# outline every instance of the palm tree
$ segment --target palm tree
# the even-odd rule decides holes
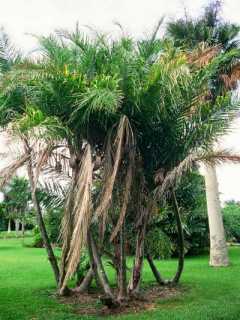
[[[144,241],[148,224],[154,209],[161,201],[166,200],[173,207],[178,225],[180,246],[178,270],[171,283],[178,283],[183,267],[183,237],[180,217],[174,189],[180,177],[199,161],[210,163],[227,159],[238,161],[240,157],[232,157],[225,152],[209,153],[217,138],[226,132],[232,119],[238,110],[238,106],[232,102],[229,92],[222,91],[215,95],[215,99],[209,99],[208,80],[213,79],[224,63],[240,56],[240,51],[230,51],[211,58],[206,65],[200,67],[198,63],[183,50],[174,47],[171,41],[156,39],[156,31],[151,39],[136,42],[132,39],[124,37],[112,42],[99,34],[96,39],[90,40],[83,36],[77,27],[75,32],[58,31],[57,35],[40,39],[42,58],[38,61],[20,65],[7,74],[1,82],[2,91],[1,95],[2,103],[1,108],[10,119],[11,104],[7,106],[6,92],[11,93],[19,86],[26,89],[21,111],[10,120],[13,129],[23,136],[27,147],[25,161],[34,155],[33,141],[35,136],[47,145],[47,150],[35,165],[40,172],[48,163],[55,148],[62,144],[68,151],[65,157],[71,169],[70,175],[71,181],[65,203],[65,210],[62,226],[62,237],[63,241],[59,288],[61,294],[66,292],[68,280],[76,270],[84,247],[88,247],[90,264],[84,283],[88,286],[94,276],[106,295],[102,301],[111,307],[139,291],[144,253]],[[127,291],[124,223],[127,216],[131,214],[135,217],[136,250],[132,273]],[[108,277],[101,256],[107,251],[106,242],[110,245],[114,264],[117,270],[118,296],[115,296],[109,284]],[[31,179],[35,186],[37,182],[36,177]]]
[[[184,20],[183,18],[168,24],[168,33],[174,40],[176,46],[181,46],[191,51],[198,50],[201,58],[198,62],[204,65],[214,52],[211,48],[213,45],[218,52],[226,52],[238,48],[238,42],[236,39],[240,29],[239,25],[223,22],[220,16],[221,5],[221,1],[213,1],[206,7],[203,15],[196,19],[193,19],[186,15]],[[228,254],[222,218],[219,197],[218,185],[215,166],[208,164],[205,168],[206,194],[208,207],[209,226],[210,234],[210,266],[227,266],[229,263],[228,258]],[[238,59],[233,59],[231,63],[223,64],[215,78],[210,82],[211,94],[214,97],[219,90],[231,90],[236,88],[238,77],[239,79],[239,64]],[[206,51],[204,55],[201,54],[202,47],[210,46],[210,51]]]

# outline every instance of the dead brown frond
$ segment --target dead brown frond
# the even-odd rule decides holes
[[[202,155],[200,154],[198,159],[197,160],[197,161],[212,165],[219,165],[223,163],[229,162],[234,163],[240,163],[240,155],[235,154],[231,151],[226,149],[222,149],[222,150],[215,151],[203,153]]]
[[[73,220],[74,222],[74,214],[73,210],[74,204],[74,196],[75,192],[74,191],[77,183],[78,175],[75,171],[74,175],[71,181],[71,184],[67,194],[66,200],[64,208],[64,214],[62,220],[59,238],[63,240],[62,250],[61,261],[60,282],[61,286],[63,282],[65,277],[66,271],[66,266],[67,258],[70,246],[74,225]]]
[[[225,150],[211,151],[205,151],[201,150],[193,153],[188,156],[182,161],[166,175],[161,185],[156,188],[154,192],[154,198],[164,198],[169,189],[176,186],[176,184],[180,181],[182,176],[188,171],[191,170],[194,164],[202,162],[207,164],[216,165],[220,164],[225,162],[240,163],[240,155],[232,154],[232,152],[228,150],[224,149]]]
[[[166,175],[163,181],[160,185],[155,188],[154,193],[154,199],[160,199],[164,197],[165,197],[167,191],[175,184],[176,184],[177,180],[181,179],[181,176],[187,171],[191,168],[192,162],[196,160],[194,155],[190,155],[186,158],[177,166],[168,173]]]
[[[110,238],[111,243],[112,242],[120,230],[123,224],[126,215],[127,207],[129,202],[131,189],[133,177],[133,173],[135,160],[135,148],[130,151],[129,156],[129,162],[125,179],[124,188],[122,192],[123,192],[123,200],[118,220]]]
[[[42,168],[47,161],[50,155],[51,147],[52,146],[47,145],[47,147],[45,149],[41,150],[40,154],[37,160],[35,172],[35,176],[33,186],[33,190],[35,191],[37,184]]]
[[[105,170],[105,180],[103,184],[103,191],[100,197],[99,204],[95,211],[97,217],[102,217],[102,234],[104,234],[107,213],[111,203],[114,185],[122,157],[124,151],[129,151],[133,146],[134,142],[134,137],[133,132],[128,119],[126,116],[123,116],[120,121],[118,127],[115,139],[113,145],[109,139],[106,150],[106,162],[104,170]],[[111,159],[113,154],[113,162]]]
[[[231,67],[230,71],[227,73],[223,73],[219,76],[221,81],[223,82],[225,87],[227,90],[231,90],[236,89],[238,81],[240,80],[240,63],[236,63],[235,65]]]
[[[73,219],[73,231],[70,243],[68,254],[66,258],[66,271],[65,276],[62,283],[62,289],[66,286],[67,281],[72,275],[75,272],[80,259],[81,251],[84,246],[86,242],[88,229],[91,219],[92,209],[91,198],[92,180],[93,166],[92,161],[91,148],[89,144],[87,144],[83,155],[80,170],[78,176],[77,184],[74,193],[74,200],[72,217]]]
[[[0,189],[4,187],[9,181],[19,168],[21,167],[29,160],[30,156],[29,154],[22,154],[18,159],[14,161],[8,166],[0,171]]]
[[[186,117],[190,117],[190,118],[195,115],[198,114],[201,109],[202,105],[206,102],[212,99],[212,95],[210,90],[206,87],[203,91],[202,89],[202,93],[193,98],[189,107],[185,113],[184,116]]]
[[[54,179],[61,180],[65,181],[71,179],[72,175],[72,169],[70,166],[70,158],[65,153],[66,151],[63,147],[63,151],[62,149],[57,150],[56,151],[57,147],[52,147],[52,150],[50,147],[49,151],[48,156],[46,160],[41,169],[42,174],[48,177],[50,176]]]
[[[192,52],[187,55],[188,63],[191,64],[195,65],[200,68],[210,63],[213,58],[220,52],[222,46],[218,45],[210,47],[205,45],[207,44],[203,43],[200,46]]]

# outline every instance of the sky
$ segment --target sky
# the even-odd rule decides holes
[[[37,41],[35,35],[47,35],[57,29],[64,28],[73,29],[76,23],[85,31],[90,32],[89,26],[112,35],[116,35],[119,30],[113,23],[118,22],[123,26],[126,33],[138,38],[149,33],[163,15],[165,18],[165,22],[176,17],[183,16],[185,7],[191,15],[196,16],[208,2],[207,0],[0,0],[1,5],[0,18],[0,24],[4,27],[11,37],[14,43],[19,47],[27,54],[33,52],[37,49]],[[220,194],[222,201],[233,199],[240,201],[240,165],[225,164],[217,168]],[[222,14],[225,20],[232,22],[240,23],[240,0],[225,0],[223,5]],[[240,120],[236,120],[231,132],[228,136],[224,137],[223,142],[224,147],[230,148],[240,153]],[[0,154],[5,140],[0,132]]]
[[[86,26],[91,26],[110,33],[118,30],[113,23],[117,21],[123,25],[127,32],[138,37],[148,32],[163,15],[166,19],[183,16],[185,6],[191,14],[195,15],[199,13],[208,0],[0,0],[1,5],[0,18],[0,25],[3,25],[20,47],[24,48],[25,51],[29,51],[36,47],[36,39],[29,34],[47,34],[58,28],[73,28],[77,21],[87,31]],[[225,0],[223,8],[223,15],[228,21],[240,22],[240,0]]]

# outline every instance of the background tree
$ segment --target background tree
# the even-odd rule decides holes
[[[226,52],[238,48],[239,43],[237,39],[240,29],[239,25],[226,22],[222,20],[220,15],[221,5],[221,1],[212,1],[204,10],[204,14],[195,19],[186,14],[184,18],[169,23],[167,29],[168,34],[173,38],[176,46],[183,47],[191,51],[198,51],[201,56],[202,47],[210,47],[201,58],[199,61],[200,64],[205,64],[214,52],[213,47],[219,52]],[[206,183],[206,191],[208,206],[208,210],[210,233],[210,242],[211,246],[210,255],[210,265],[215,266],[225,266],[229,264],[223,222],[221,214],[216,170],[214,166],[209,165],[205,167]],[[223,64],[218,73],[209,83],[209,88],[211,88],[210,98],[215,96],[220,90],[231,90],[236,88],[239,75],[239,64],[238,59],[233,59],[231,63]]]
[[[29,209],[29,202],[31,198],[30,189],[28,181],[24,178],[15,176],[10,182],[3,190],[4,195],[4,199],[3,204],[5,208],[5,216],[8,220],[11,225],[11,220],[15,220],[15,229],[18,234],[19,228],[19,224],[21,223],[22,232],[24,235],[26,220],[27,222],[27,216]]]
[[[235,201],[227,201],[224,206],[222,210],[222,211],[227,238],[230,241],[239,243],[240,241],[240,206],[239,202]]]

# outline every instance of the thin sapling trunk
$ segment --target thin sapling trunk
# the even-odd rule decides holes
[[[174,284],[176,284],[179,282],[184,266],[184,237],[181,218],[179,207],[178,204],[176,197],[175,191],[173,189],[172,191],[172,201],[174,212],[175,217],[177,225],[178,237],[178,268],[176,273],[172,280],[173,285]]]

